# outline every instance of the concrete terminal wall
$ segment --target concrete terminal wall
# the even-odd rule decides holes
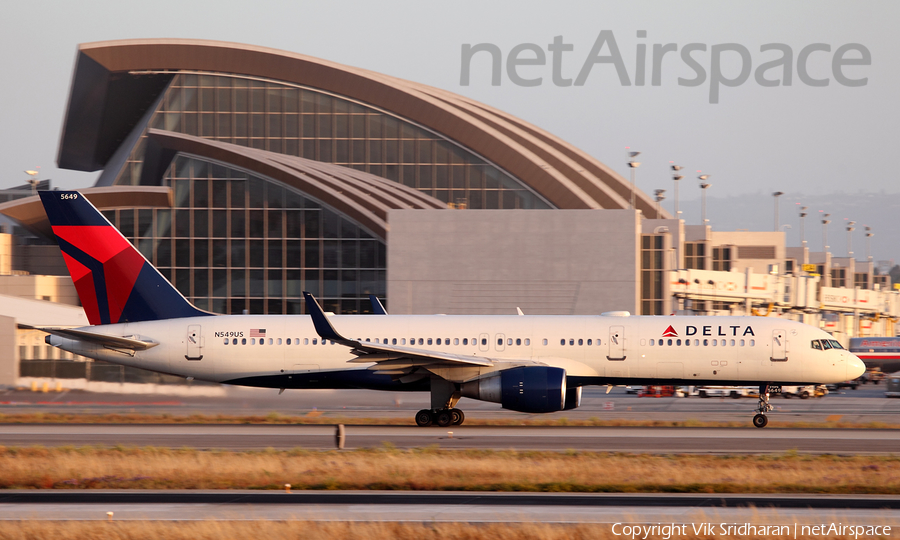
[[[0,388],[14,386],[19,376],[19,362],[17,346],[17,324],[15,318],[6,316],[0,316]]]
[[[515,307],[521,307],[526,314],[594,314],[614,310],[638,311],[640,274],[640,215],[633,210],[461,210],[457,211],[393,210],[388,213],[389,231],[387,237],[387,295],[389,312],[397,314],[515,314]]]

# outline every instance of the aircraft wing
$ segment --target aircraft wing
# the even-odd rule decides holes
[[[115,336],[74,329],[52,328],[26,327],[68,339],[78,340],[97,344],[106,347],[117,349],[145,350],[159,345],[158,342],[140,340],[135,338],[135,336]]]
[[[380,368],[401,369],[417,366],[422,366],[439,364],[449,367],[475,366],[489,367],[494,365],[494,361],[486,357],[470,356],[439,352],[411,347],[389,345],[351,339],[346,338],[337,332],[314,297],[309,292],[303,292],[305,299],[316,330],[320,337],[351,348],[353,353],[359,357],[350,362],[363,363],[376,362]]]

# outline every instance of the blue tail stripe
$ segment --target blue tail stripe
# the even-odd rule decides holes
[[[111,225],[106,219],[79,191],[38,191],[52,227],[82,225],[105,226]],[[63,197],[66,197],[63,204]]]
[[[119,322],[129,322],[147,320],[215,315],[201,310],[192,305],[157,272],[150,263],[145,263],[140,272],[133,289],[124,307]]]

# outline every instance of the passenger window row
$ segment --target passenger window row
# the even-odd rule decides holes
[[[676,339],[658,340],[650,339],[649,346],[714,346],[733,346],[738,346],[742,347],[748,345],[752,347],[755,346],[755,339],[746,340],[742,339],[737,340],[733,339],[723,339],[719,340],[715,339],[705,339],[701,340],[697,339]]]
[[[256,338],[249,338],[249,345],[265,345],[267,341],[269,345],[282,345],[282,338],[259,338],[258,343]],[[287,345],[300,345],[300,338],[287,338],[283,343]],[[224,345],[239,345],[239,338],[232,338],[230,341],[229,338],[224,338]],[[248,338],[240,338],[240,345],[248,345]],[[303,344],[306,345],[310,344],[310,338],[303,338]],[[318,344],[320,340],[317,338],[312,338],[312,344],[314,345]],[[322,345],[326,344],[326,340],[322,339],[321,342]],[[334,343],[332,340],[331,342],[332,346]]]
[[[581,346],[585,345],[590,346],[594,345],[599,346],[601,345],[601,341],[599,338],[595,340],[589,338],[585,340],[580,338],[579,339],[569,338],[568,343],[569,346],[574,346],[576,345]],[[567,340],[563,337],[560,341],[560,345],[563,346],[567,345]],[[544,345],[547,345],[547,340],[544,340]]]
[[[431,345],[446,346],[452,345],[475,346],[480,342],[477,338],[409,338],[409,341],[405,338],[357,338],[358,341],[373,342],[377,344],[394,345]],[[264,345],[268,342],[268,345],[301,345],[301,338],[286,338],[283,343],[282,338],[249,338],[249,343],[247,338],[224,338],[223,345]],[[601,346],[601,339],[585,338],[560,338],[560,346]],[[505,338],[505,345],[510,346],[531,346],[531,338]],[[316,338],[302,338],[302,345],[325,345],[327,340]],[[488,346],[488,338],[481,338],[481,346]],[[497,346],[504,346],[504,338],[497,338]],[[545,338],[541,340],[543,346],[548,346],[549,340]],[[676,344],[681,346],[682,340],[678,339]],[[712,346],[716,346],[716,340],[712,339]],[[685,340],[685,345],[690,345],[690,340]],[[669,339],[667,344],[672,345],[673,340]],[[744,340],[740,340],[740,345],[744,347]],[[659,345],[663,345],[664,340],[659,340]],[[698,340],[694,339],[694,345],[698,345]],[[650,340],[650,345],[654,345],[654,340]],[[721,340],[724,347],[726,340]],[[731,340],[732,347],[736,340]],[[703,340],[706,346],[708,340]],[[754,340],[750,340],[752,346]],[[834,348],[840,348],[839,344]],[[819,342],[814,340],[814,344]]]

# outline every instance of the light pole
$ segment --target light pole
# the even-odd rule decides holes
[[[848,258],[853,258],[852,243],[852,233],[855,229],[854,224],[855,226],[855,221],[849,221],[846,228],[848,235],[847,240],[848,244]]]
[[[702,198],[701,203],[701,212],[702,222],[701,224],[705,226],[707,224],[706,213],[706,190],[711,184],[706,182],[709,176],[705,174],[697,177],[701,181],[700,185]]]
[[[802,206],[800,210],[800,225],[801,243],[802,247],[806,248],[805,232],[804,228],[805,218],[807,215],[806,211],[808,207]]]
[[[872,258],[870,254],[870,249],[871,237],[875,235],[871,231],[871,227],[865,225],[866,235],[866,258],[868,262],[871,262]]]
[[[777,191],[772,194],[774,199],[774,228],[773,230],[777,232],[779,229],[778,201],[779,197],[784,193],[783,192]]]
[[[823,228],[823,252],[828,252],[829,247],[827,241],[827,226],[831,221],[829,220],[830,214],[825,213],[822,220]]]
[[[674,186],[674,203],[675,215],[676,219],[680,219],[680,213],[678,203],[679,202],[678,195],[678,185],[679,181],[684,177],[678,173],[683,167],[679,165],[672,165],[671,168],[674,172],[673,176]]]
[[[660,202],[666,198],[662,195],[664,194],[666,190],[662,189],[655,189],[654,192],[655,196],[655,200],[657,203],[657,214],[660,215],[661,213]]]
[[[35,170],[27,170],[23,171],[30,176],[29,180],[27,182],[31,185],[32,195],[37,195],[37,187],[39,180],[38,181],[39,175],[39,171]]]
[[[638,151],[630,151],[629,153],[630,161],[627,163],[631,171],[631,208],[635,210],[635,169],[640,166],[640,162],[633,160],[641,153]]]

